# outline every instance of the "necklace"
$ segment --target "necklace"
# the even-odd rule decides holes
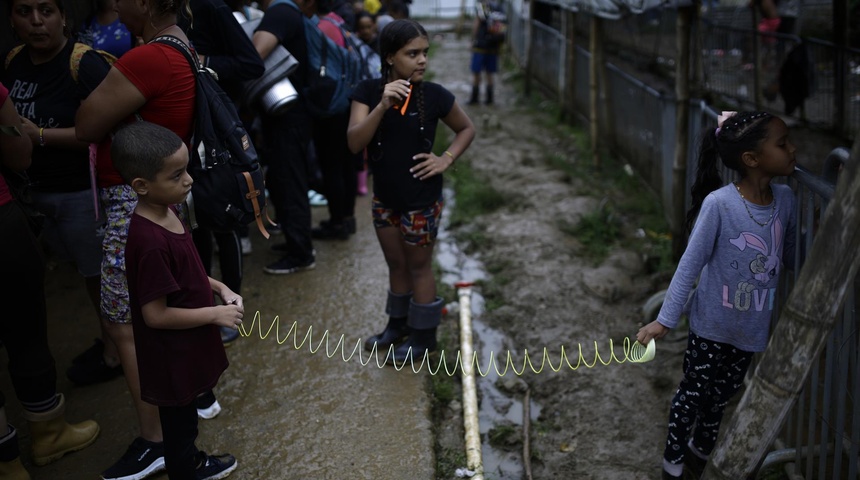
[[[177,25],[175,24],[171,24],[165,27],[164,27],[159,30],[154,34],[153,33],[152,39],[158,38],[162,33],[171,28]]]
[[[749,208],[746,200],[738,184],[734,182],[734,185],[741,198],[743,203],[750,218],[757,224],[762,227],[766,227],[771,220],[775,212],[776,204],[776,200],[771,187],[772,198],[773,197],[771,213],[767,220],[763,223],[754,218]]]

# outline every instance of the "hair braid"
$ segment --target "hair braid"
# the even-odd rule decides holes
[[[695,180],[691,189],[691,207],[687,214],[686,221],[687,227],[690,231],[706,196],[722,186],[723,182],[716,162],[720,160],[726,167],[739,173],[743,178],[746,174],[742,157],[745,152],[757,150],[767,135],[767,126],[774,117],[766,112],[740,112],[725,120],[718,129],[707,128],[702,135],[698,156],[698,166]]]
[[[418,87],[418,96],[419,122],[420,127],[419,134],[422,138],[424,134],[425,116],[425,105],[424,86],[424,82],[421,82]]]
[[[380,123],[376,130],[373,141],[377,142],[376,143],[377,154],[371,157],[372,159],[377,161],[381,159],[382,155],[383,124],[381,120]],[[381,67],[380,88],[379,86],[380,98],[384,93],[384,89],[391,71],[391,64],[383,60]]]

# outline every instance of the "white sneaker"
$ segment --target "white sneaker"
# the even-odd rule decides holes
[[[308,194],[309,198],[309,202],[311,206],[325,206],[328,204],[327,200],[324,195],[313,190],[309,190]]]
[[[251,241],[249,237],[240,237],[241,251],[243,256],[244,255],[248,255],[252,253],[252,245]]]
[[[198,417],[205,419],[211,419],[216,417],[221,411],[220,405],[216,399],[214,402],[207,407],[203,408],[197,408]]]

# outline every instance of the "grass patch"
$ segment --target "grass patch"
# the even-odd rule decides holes
[[[436,457],[436,479],[446,479],[455,478],[455,470],[464,466],[467,462],[465,451],[448,447],[437,448]]]
[[[604,200],[595,212],[584,215],[577,225],[562,224],[558,226],[562,231],[577,238],[583,246],[585,255],[599,263],[606,258],[612,247],[621,237],[621,223],[611,207]]]
[[[490,278],[478,281],[484,300],[484,308],[486,312],[490,312],[499,308],[506,304],[504,290],[507,285],[514,279],[510,276],[512,262],[504,260],[489,263],[485,266]]]
[[[494,211],[506,205],[508,199],[492,187],[485,180],[478,178],[471,165],[467,162],[458,163],[456,170],[450,174],[456,194],[456,202],[451,217],[450,226],[454,228],[470,222],[477,216]]]

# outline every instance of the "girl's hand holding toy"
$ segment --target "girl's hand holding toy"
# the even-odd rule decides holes
[[[386,109],[394,107],[400,108],[405,102],[410,95],[411,91],[411,85],[408,80],[398,79],[400,80],[395,80],[385,85],[381,102],[382,106]]]

